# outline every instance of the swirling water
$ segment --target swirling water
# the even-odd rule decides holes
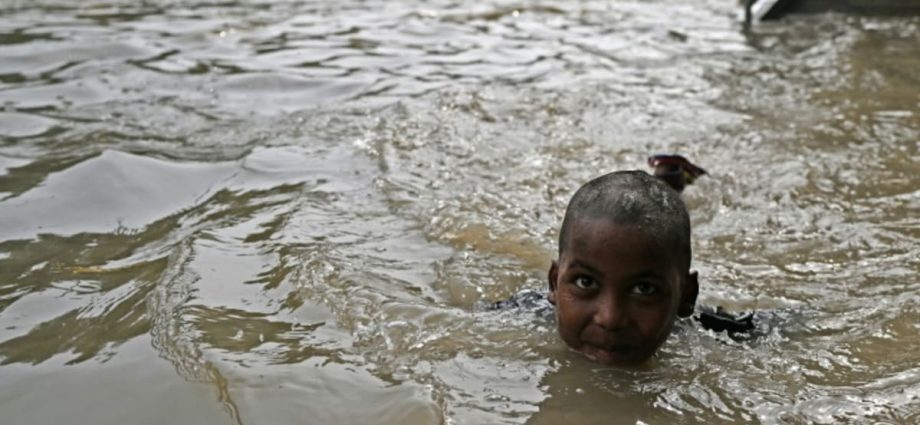
[[[4,424],[88,423],[533,424],[654,423],[918,423],[920,416],[920,19],[807,15],[742,31],[733,1],[435,1],[151,0],[143,1],[5,0],[0,5],[0,404]],[[565,350],[549,324],[526,313],[483,311],[479,306],[525,289],[542,289],[562,210],[572,191],[589,178],[614,169],[641,168],[647,153],[682,152],[712,172],[685,194],[694,224],[694,266],[703,277],[701,303],[778,312],[773,333],[754,343],[737,343],[684,323],[648,369],[605,370]]]

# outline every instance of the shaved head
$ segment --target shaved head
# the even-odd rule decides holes
[[[671,248],[678,263],[685,270],[689,269],[691,256],[689,215],[685,205],[677,192],[659,179],[641,171],[621,171],[608,174],[594,179],[579,188],[568,204],[560,232],[559,245],[560,258],[568,246],[571,229],[584,219],[605,219],[614,224],[636,226],[661,244],[661,246]]]

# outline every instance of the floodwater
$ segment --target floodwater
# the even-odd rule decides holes
[[[243,0],[5,0],[0,3],[0,421],[4,424],[343,424],[848,423],[917,424],[920,417],[920,19],[813,15],[741,30],[735,1],[597,1]],[[694,266],[702,277],[701,304],[776,312],[775,329],[760,341],[737,343],[684,322],[650,365],[640,370],[603,369],[566,350],[550,324],[526,312],[484,311],[482,305],[525,289],[542,289],[564,204],[581,182],[611,170],[641,168],[648,153],[680,152],[711,171],[685,194],[694,225]]]

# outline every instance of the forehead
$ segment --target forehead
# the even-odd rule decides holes
[[[679,257],[673,244],[668,242],[667,238],[643,227],[631,224],[619,224],[603,218],[581,218],[573,222],[560,261],[575,260],[610,265],[664,269],[668,269],[677,266]]]

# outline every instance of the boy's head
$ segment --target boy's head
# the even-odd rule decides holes
[[[689,272],[691,254],[689,215],[678,193],[656,178],[640,171],[626,171],[608,174],[590,181],[578,190],[568,205],[560,233],[558,261],[554,261],[549,271],[550,301],[555,305],[560,336],[572,348],[601,363],[622,365],[639,363],[651,357],[668,336],[676,318],[692,315],[698,288],[696,275]]]

